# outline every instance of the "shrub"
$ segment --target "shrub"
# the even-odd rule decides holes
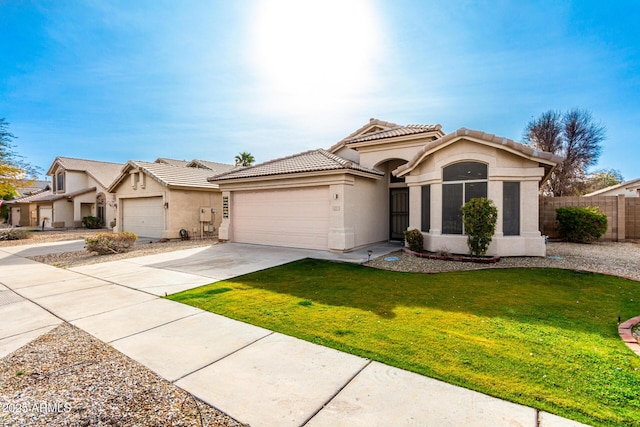
[[[556,216],[560,238],[565,241],[579,243],[591,243],[597,240],[603,236],[607,229],[607,218],[605,213],[601,212],[597,206],[593,207],[564,207],[556,209]]]
[[[31,237],[28,231],[24,229],[10,228],[0,232],[0,241],[19,240],[27,239]]]
[[[86,216],[82,218],[82,224],[88,229],[99,229],[103,227],[104,225],[103,220],[97,217],[91,216]]]
[[[411,229],[413,230],[408,230],[404,232],[405,239],[410,250],[414,252],[422,252],[424,248],[424,237],[421,231],[416,229]]]
[[[135,234],[128,232],[122,232],[118,233],[101,233],[85,238],[85,248],[90,252],[96,252],[101,255],[126,252],[132,249],[137,238]]]
[[[497,221],[497,209],[491,200],[484,198],[475,198],[468,201],[462,208],[464,229],[467,236],[467,243],[472,256],[483,256],[485,255],[494,235]]]

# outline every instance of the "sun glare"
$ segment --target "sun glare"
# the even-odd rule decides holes
[[[378,32],[379,25],[372,2],[364,0],[334,1],[264,0],[255,7],[251,28],[250,61],[267,96],[269,108],[281,111],[285,109],[301,109],[307,113],[331,108],[337,103],[349,104],[356,102],[358,96],[370,90],[375,82],[374,73],[376,57],[381,50]]]

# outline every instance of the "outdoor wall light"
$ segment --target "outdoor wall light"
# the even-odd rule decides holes
[[[169,205],[169,203],[167,202],[164,203],[164,208],[167,209],[168,209]]]
[[[336,199],[336,201],[339,197],[338,193],[335,193],[334,195],[334,199]]]

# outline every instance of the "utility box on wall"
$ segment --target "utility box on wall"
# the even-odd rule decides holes
[[[200,222],[211,222],[212,220],[212,209],[209,207],[201,207],[200,210]]]

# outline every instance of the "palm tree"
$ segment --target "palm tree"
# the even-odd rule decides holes
[[[243,166],[251,166],[255,161],[255,159],[250,153],[246,152],[241,152],[240,154],[235,156],[236,165]]]

